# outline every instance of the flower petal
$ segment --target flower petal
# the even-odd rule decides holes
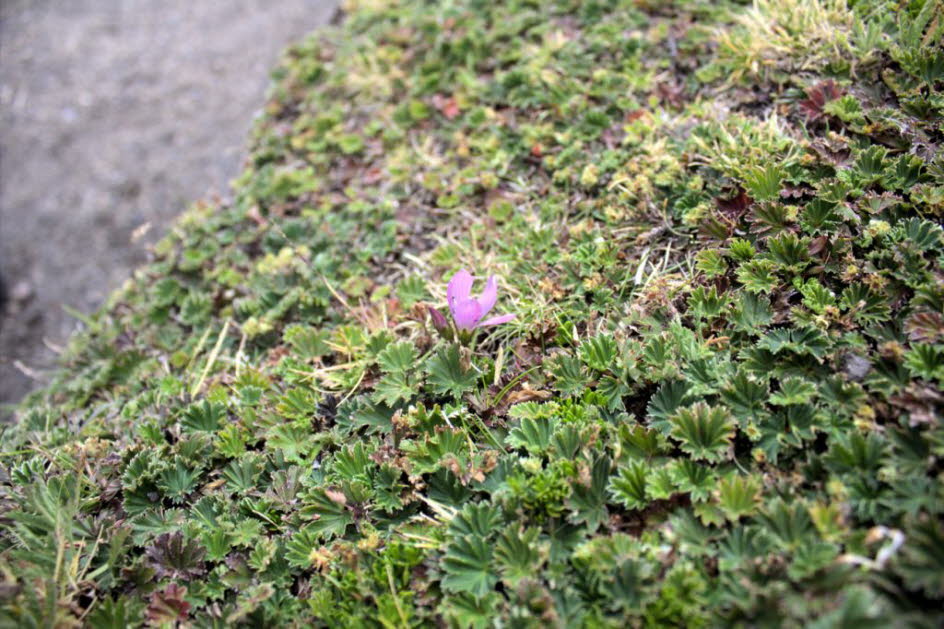
[[[457,327],[462,330],[471,330],[476,327],[481,316],[481,308],[478,302],[472,299],[457,300],[451,308],[452,314]]]
[[[470,294],[473,282],[473,277],[466,269],[460,269],[450,280],[447,286],[447,302],[451,309],[457,301],[467,300]]]
[[[431,306],[427,306],[427,309],[431,318],[432,324],[435,329],[441,333],[449,327],[448,321],[440,310]]]
[[[493,317],[479,323],[477,327],[482,327],[502,324],[510,321],[515,318],[515,314],[507,314]]]
[[[479,298],[477,300],[481,307],[481,316],[483,316],[489,312],[495,304],[497,300],[497,281],[495,275],[491,275],[488,279],[485,287]]]

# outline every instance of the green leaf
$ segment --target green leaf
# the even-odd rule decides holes
[[[654,500],[665,500],[670,498],[677,493],[677,488],[673,476],[674,468],[670,465],[663,465],[652,469],[647,477],[647,484],[646,491],[648,496]]]
[[[646,492],[646,482],[647,468],[645,463],[638,461],[634,461],[627,466],[620,468],[617,476],[611,479],[609,490],[612,497],[629,509],[638,510],[645,508],[649,503]]]
[[[767,244],[769,252],[769,258],[781,267],[795,273],[802,271],[811,262],[809,253],[810,241],[808,237],[798,237],[795,233],[787,232],[768,239]]]
[[[369,434],[389,432],[392,426],[391,420],[395,411],[382,403],[372,403],[366,395],[352,397],[337,406],[336,422],[345,435],[364,429]]]
[[[246,449],[246,436],[245,431],[236,423],[225,426],[217,435],[217,439],[214,445],[218,453],[222,456],[228,458],[237,458],[243,455]]]
[[[588,339],[580,346],[579,350],[582,361],[588,366],[598,372],[612,371],[616,371],[620,368],[616,363],[616,359],[618,355],[618,347],[616,342],[612,336],[607,334],[601,334]]]
[[[755,201],[773,201],[778,199],[782,181],[786,173],[779,164],[772,164],[765,166],[756,166],[748,169],[744,176],[744,187]]]
[[[140,622],[141,603],[124,597],[113,598],[106,596],[96,605],[86,619],[89,627],[97,629],[123,629],[134,626]]]
[[[445,465],[451,460],[463,461],[468,453],[469,441],[466,433],[459,429],[450,429],[446,428],[436,433],[432,437],[428,436],[422,441],[416,441],[404,442],[401,447],[415,467],[415,471],[419,473],[426,473],[431,472]]]
[[[199,326],[209,321],[213,308],[209,295],[191,292],[184,300],[180,308],[180,317],[182,321],[192,326]]]
[[[671,428],[669,418],[681,407],[691,401],[690,390],[690,385],[683,380],[664,382],[652,397],[647,406],[647,415],[650,420],[650,426],[659,430],[664,434],[668,434]]]
[[[884,629],[889,626],[889,620],[887,612],[879,597],[874,591],[863,586],[855,586],[844,590],[842,605],[837,609],[818,618],[813,622],[807,625],[808,629],[833,629],[841,627],[846,628],[853,627],[857,629]],[[827,547],[818,563],[824,566],[831,560],[826,558],[835,556],[835,550],[829,545],[820,545]],[[796,570],[791,565],[791,577],[795,578]]]
[[[313,561],[312,557],[314,551],[321,547],[321,536],[319,532],[310,527],[305,527],[294,533],[287,542],[285,546],[285,557],[287,562],[292,566],[297,568],[306,569],[312,565]]]
[[[556,418],[533,418],[526,417],[521,420],[520,424],[511,431],[506,438],[506,443],[515,448],[523,448],[532,454],[542,454],[548,450],[551,442],[551,437],[557,424]]]
[[[701,401],[686,408],[679,409],[670,419],[671,427],[671,436],[680,442],[680,447],[695,459],[711,461],[719,461],[727,457],[727,450],[734,435],[734,423],[726,409],[711,406]]]
[[[183,460],[178,457],[172,466],[164,469],[161,473],[158,484],[163,493],[176,504],[182,503],[188,495],[194,491],[201,473],[199,469],[190,469]]]
[[[938,248],[944,238],[944,229],[939,224],[926,220],[914,217],[903,222],[903,236],[902,241],[911,245],[922,251]]]
[[[794,552],[792,561],[788,571],[789,578],[799,581],[809,577],[834,562],[838,554],[836,545],[816,540],[810,540],[797,548]]]
[[[665,447],[665,439],[659,431],[652,429],[648,429],[639,423],[631,427],[624,424],[619,427],[619,438],[624,450],[629,457],[648,459],[662,453]]]
[[[824,113],[835,116],[844,122],[851,124],[860,124],[865,122],[865,117],[861,106],[857,99],[851,94],[847,94],[826,103],[823,107]]]
[[[125,492],[132,492],[150,481],[155,480],[158,476],[168,465],[167,460],[162,460],[155,450],[147,449],[139,452],[127,463],[122,474],[122,487]]]
[[[837,472],[854,474],[858,476],[863,474],[870,475],[880,468],[886,456],[886,442],[874,432],[864,435],[854,430],[851,434],[841,435],[834,439],[830,449],[825,459],[828,465]]]
[[[749,418],[755,417],[763,412],[769,397],[769,392],[767,384],[749,376],[746,372],[741,371],[731,378],[721,392],[721,399],[737,416]]]
[[[181,426],[186,430],[190,432],[202,431],[207,432],[214,432],[219,428],[221,420],[226,417],[226,408],[223,404],[212,403],[205,399],[202,403],[191,404],[185,411],[181,419]]]
[[[731,363],[723,354],[711,359],[698,359],[690,361],[684,370],[683,376],[691,386],[690,394],[697,396],[715,395],[726,380],[733,376]]]
[[[418,275],[410,275],[400,281],[396,288],[396,293],[401,302],[404,309],[409,310],[415,303],[429,299],[429,294],[426,288],[426,282]]]
[[[403,496],[407,486],[399,480],[403,471],[385,463],[372,471],[368,484],[373,489],[373,502],[377,508],[387,513],[393,513],[404,505]]]
[[[343,493],[332,490],[318,489],[307,494],[299,513],[304,517],[314,519],[314,522],[307,526],[306,529],[327,538],[343,535],[349,525],[353,523],[353,516],[346,506],[346,498]]]
[[[507,527],[495,544],[495,558],[503,577],[513,584],[520,580],[533,577],[540,567],[541,561],[540,553],[537,543],[539,529],[533,527],[521,530],[511,527]]]
[[[207,553],[207,558],[211,561],[223,561],[229,553],[232,547],[227,531],[222,528],[217,528],[202,532],[200,539]]]
[[[763,328],[773,322],[773,314],[770,308],[770,303],[768,299],[747,291],[742,291],[730,320],[737,330],[751,334],[759,334]]]
[[[944,528],[938,518],[927,516],[909,520],[905,529],[905,537],[907,541],[901,552],[901,557],[896,559],[894,566],[912,588],[923,590],[927,595],[938,597],[944,595]]]
[[[930,344],[915,344],[905,355],[905,364],[911,373],[918,377],[929,380],[944,381],[944,347]]]
[[[408,342],[400,342],[387,345],[377,356],[377,361],[382,371],[388,374],[403,374],[415,368],[418,355],[413,344]]]
[[[803,303],[814,312],[818,314],[823,314],[827,308],[835,306],[836,302],[835,296],[832,291],[823,286],[816,278],[811,278],[805,282],[795,283],[803,296]]]
[[[369,480],[369,473],[375,465],[369,454],[367,446],[362,441],[344,447],[334,455],[329,467],[329,477],[338,481],[345,481],[352,482],[359,481],[364,482]]]
[[[762,532],[755,527],[742,526],[734,525],[729,534],[720,541],[718,550],[719,566],[723,571],[732,571],[749,561],[764,554],[769,544]]]
[[[222,476],[226,480],[229,491],[240,494],[246,494],[256,488],[256,480],[262,469],[262,463],[258,456],[249,455],[230,462],[222,471]]]
[[[267,450],[273,451],[277,450],[286,460],[296,463],[304,463],[308,457],[316,455],[320,447],[315,441],[308,422],[297,421],[274,426],[265,433]]]
[[[496,531],[501,520],[501,509],[486,503],[468,503],[453,519],[449,525],[449,531],[454,536],[463,536],[467,535],[484,538],[488,538]]]
[[[556,428],[551,438],[550,449],[557,457],[568,459],[575,459],[585,443],[581,430],[576,425],[570,424],[565,424]]]
[[[888,153],[887,149],[879,145],[875,144],[859,152],[856,158],[852,172],[856,175],[855,180],[858,186],[865,188],[870,185],[880,182],[884,178],[885,172],[885,159]]]
[[[496,592],[490,592],[481,598],[465,593],[456,594],[444,597],[442,607],[443,613],[450,622],[450,626],[454,626],[472,629],[488,629],[493,626],[493,621],[503,608],[505,598]]]
[[[729,299],[726,292],[719,293],[716,287],[712,286],[708,288],[699,286],[694,289],[689,297],[689,310],[693,316],[699,319],[710,320],[718,317],[725,313],[729,304]]]
[[[721,276],[725,274],[727,270],[727,265],[720,251],[716,249],[702,249],[696,256],[696,268],[703,273],[709,279]]]
[[[328,344],[330,334],[329,330],[321,330],[308,326],[296,324],[287,325],[283,334],[283,339],[295,350],[299,357],[305,360],[312,360],[328,354],[331,350]]]
[[[781,353],[790,352],[800,355],[811,355],[818,359],[824,358],[830,345],[829,340],[822,332],[814,328],[779,328],[769,331],[755,346],[759,348],[767,350],[776,355]]]
[[[891,311],[885,297],[871,290],[865,284],[857,283],[849,286],[843,290],[840,300],[840,305],[843,310],[850,312],[854,320],[865,325],[876,324],[887,320]]]
[[[234,546],[245,548],[255,547],[259,543],[264,531],[263,525],[259,520],[251,518],[242,518],[232,528],[230,532],[230,539]]]
[[[604,455],[598,455],[591,466],[589,480],[579,479],[571,484],[571,492],[566,502],[568,508],[573,510],[568,519],[576,524],[585,523],[590,531],[596,531],[599,526],[607,518],[606,501],[606,494],[610,473],[610,459]]]
[[[744,516],[752,514],[756,509],[760,499],[760,481],[755,477],[733,473],[721,479],[718,488],[718,503],[725,516],[728,520],[735,521]]]
[[[842,218],[839,213],[837,204],[823,199],[817,198],[808,203],[803,210],[800,221],[805,231],[809,233],[830,233],[837,229],[842,223]]]
[[[730,255],[735,259],[742,262],[753,258],[756,254],[756,250],[752,242],[743,238],[736,238],[731,240],[728,246]]]
[[[426,366],[429,375],[428,382],[434,392],[441,395],[448,395],[454,398],[459,398],[474,387],[477,377],[476,371],[465,368],[462,363],[457,345],[452,344],[441,350],[429,359]]]
[[[792,549],[809,540],[815,532],[809,513],[805,505],[798,501],[787,503],[781,498],[777,498],[771,503],[757,517],[761,524],[783,548]]]
[[[695,556],[701,556],[713,551],[710,547],[714,529],[702,524],[692,511],[687,509],[678,509],[670,519],[671,525],[687,552]]]
[[[412,374],[404,372],[386,373],[374,386],[374,392],[373,399],[385,405],[393,407],[399,402],[410,400],[419,390],[421,381]]]
[[[133,522],[134,540],[137,545],[144,545],[144,542],[164,533],[172,533],[180,531],[184,521],[184,512],[180,509],[162,509],[158,507],[136,516]]]
[[[461,536],[453,539],[447,548],[442,564],[445,574],[442,583],[443,588],[451,592],[464,592],[477,597],[484,596],[493,590],[498,580],[498,576],[492,569],[492,548],[482,537],[468,536]]]
[[[780,383],[780,390],[770,396],[769,400],[772,405],[785,406],[804,404],[811,402],[817,393],[817,389],[816,385],[802,378],[791,377],[783,379]]]
[[[626,559],[621,561],[614,573],[612,580],[605,583],[605,588],[617,607],[627,612],[633,611],[643,606],[653,572],[651,563],[632,559]]]
[[[751,293],[770,293],[778,285],[779,281],[775,273],[775,265],[773,261],[764,259],[755,259],[743,263],[738,267],[736,275],[739,282]]]
[[[581,394],[586,388],[590,380],[584,369],[582,362],[575,357],[561,353],[550,361],[550,370],[554,377],[554,388],[565,396],[575,396]]]
[[[701,502],[707,500],[716,487],[717,479],[711,467],[691,459],[683,458],[675,461],[671,471],[671,476],[679,491],[690,494],[693,502]]]

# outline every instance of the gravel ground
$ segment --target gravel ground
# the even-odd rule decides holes
[[[147,247],[191,201],[227,192],[227,182],[239,172],[245,138],[255,111],[261,106],[269,72],[283,47],[333,17],[336,2],[327,0],[0,0],[0,272],[7,286],[7,304],[0,321],[0,403],[13,403],[42,382],[55,363],[57,350],[79,324],[62,306],[85,312],[93,310],[147,258]],[[149,226],[148,234],[132,242],[132,235]]]

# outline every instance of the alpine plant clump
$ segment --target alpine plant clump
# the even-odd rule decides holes
[[[640,1],[350,2],[343,23],[286,51],[230,201],[195,204],[155,249],[153,258],[73,337],[56,378],[17,409],[15,423],[3,426],[0,466],[0,621],[4,626],[489,627],[938,627],[944,610],[944,268],[944,54],[944,14],[934,0],[794,0],[790,2]],[[481,294],[467,268],[485,280]]]

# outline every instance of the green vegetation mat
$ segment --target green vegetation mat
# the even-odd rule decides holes
[[[4,427],[0,479],[0,602],[3,624],[21,627],[213,626],[456,627],[940,627],[944,605],[944,268],[944,125],[944,11],[935,0],[608,1],[350,1],[344,23],[290,50],[275,73],[270,100],[252,135],[250,159],[228,202],[197,205],[181,218],[154,255],[72,341],[57,380],[22,406],[17,424]],[[429,307],[448,313],[445,284],[461,268],[499,281],[497,312],[516,316],[454,344]]]

